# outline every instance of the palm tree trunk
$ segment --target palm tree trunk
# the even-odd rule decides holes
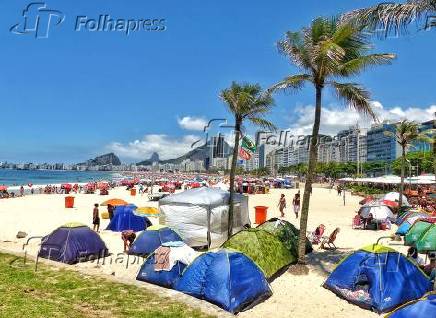
[[[399,199],[399,207],[401,207],[403,202],[404,183],[405,171],[406,154],[405,150],[405,146],[402,146],[402,151],[401,170],[401,176],[399,194],[400,192]]]
[[[317,159],[317,146],[321,115],[322,86],[318,85],[316,87],[316,99],[315,116],[309,151],[309,160],[308,169],[303,197],[303,198],[300,222],[300,229],[298,247],[298,263],[303,264],[305,263],[306,237],[309,207],[310,197],[312,186],[313,176],[315,171]]]
[[[241,120],[237,118],[235,120],[235,133],[233,153],[230,174],[230,184],[229,188],[230,192],[229,198],[229,202],[228,225],[228,238],[233,234],[233,213],[234,207],[233,202],[234,194],[235,190],[234,185],[236,170],[237,159],[239,150],[239,142],[240,136]]]

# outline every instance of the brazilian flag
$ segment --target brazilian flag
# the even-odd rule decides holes
[[[244,136],[242,139],[241,146],[243,149],[250,153],[252,153],[256,152],[256,146],[254,142],[247,136]]]

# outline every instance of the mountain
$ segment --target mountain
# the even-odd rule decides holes
[[[160,161],[159,154],[156,152],[154,152],[151,156],[149,160],[152,162],[158,162]]]
[[[136,165],[150,166],[151,165],[154,163],[159,163],[160,161],[159,154],[155,152],[152,154],[150,158],[137,163]]]
[[[174,164],[179,164],[188,158],[192,161],[200,160],[204,160],[210,156],[210,146],[209,148],[210,143],[208,141],[208,144],[195,148],[190,151],[184,155],[176,158],[156,161],[152,161],[153,156],[156,154],[159,159],[158,153],[154,153],[150,159],[139,162],[137,165],[143,165],[145,166],[152,165],[152,162],[157,162],[163,164],[169,163]],[[224,140],[223,148],[223,152],[229,154],[231,153],[232,149]]]
[[[95,157],[94,159],[90,159],[83,163],[79,163],[78,165],[96,166],[99,165],[113,165],[117,166],[121,165],[121,162],[119,158],[113,153],[109,153],[99,156]]]

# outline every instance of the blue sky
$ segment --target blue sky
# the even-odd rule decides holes
[[[63,23],[50,29],[48,39],[37,39],[31,34],[19,35],[8,32],[12,26],[22,21],[22,10],[31,2],[18,0],[3,0],[0,4],[0,116],[2,131],[0,139],[0,160],[44,162],[78,162],[102,153],[113,150],[127,162],[145,158],[155,151],[168,158],[183,153],[200,132],[196,129],[203,119],[230,117],[218,96],[220,90],[228,86],[232,80],[257,82],[266,87],[297,70],[282,56],[278,54],[275,44],[287,30],[297,30],[306,25],[316,16],[329,16],[345,11],[377,3],[377,1],[328,1],[316,0],[296,1],[196,0],[175,1],[107,0],[46,1],[48,8],[61,11],[66,17]],[[371,91],[381,118],[407,117],[417,119],[427,119],[436,108],[436,53],[435,31],[412,33],[404,37],[375,42],[377,52],[394,52],[399,56],[393,65],[374,69],[356,79]],[[292,127],[305,133],[310,126],[311,110],[314,97],[313,89],[309,87],[298,93],[290,95],[279,94],[276,98],[276,107],[270,117],[280,128]],[[102,32],[74,31],[77,15],[96,19],[101,14],[108,14],[113,18],[138,19],[152,18],[165,19],[166,31],[135,32],[127,36],[122,32]],[[326,106],[324,132],[331,133],[357,121],[366,126],[368,121],[343,108],[332,95],[326,94],[323,101]]]

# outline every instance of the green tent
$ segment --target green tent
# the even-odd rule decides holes
[[[419,253],[426,253],[434,251],[436,251],[436,224],[432,224],[421,236],[416,242],[415,245]]]
[[[287,221],[276,218],[273,218],[259,225],[257,228],[267,231],[275,236],[284,244],[286,248],[291,251],[292,255],[296,257],[298,256],[298,248],[299,230],[294,225]],[[306,242],[306,253],[312,252],[312,245],[308,239]]]
[[[267,231],[255,228],[254,228],[241,231],[234,235],[222,245],[222,247],[236,250],[243,253],[252,259],[263,271],[266,277],[270,278],[282,268],[296,261],[296,257],[292,255],[290,251],[285,246],[281,241]]]
[[[416,242],[422,235],[425,232],[431,227],[433,223],[428,221],[424,219],[420,219],[415,222],[410,228],[406,234],[404,240],[405,241],[405,245],[409,246],[413,246]]]

